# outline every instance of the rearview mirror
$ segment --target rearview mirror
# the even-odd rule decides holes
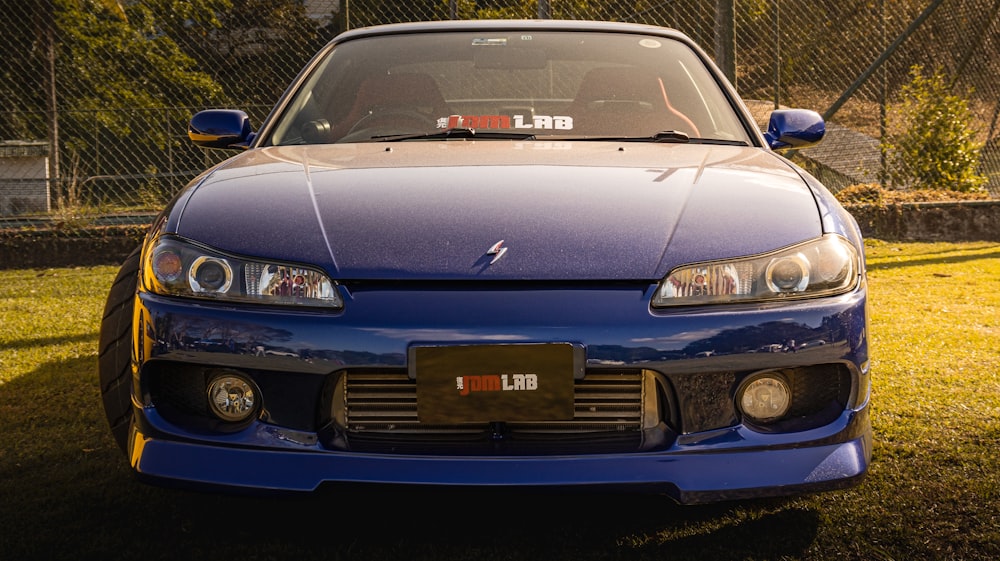
[[[822,117],[814,111],[802,109],[784,109],[771,112],[767,131],[764,135],[771,149],[796,148],[805,148],[819,143],[825,135],[825,123]]]
[[[213,148],[246,149],[254,136],[248,115],[244,111],[213,109],[199,112],[193,116],[189,124],[188,133],[190,140],[200,147]]]

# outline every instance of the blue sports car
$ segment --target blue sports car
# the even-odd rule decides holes
[[[201,147],[233,150],[235,155],[196,177],[153,222],[143,243],[124,263],[110,291],[101,328],[99,370],[103,403],[113,436],[141,481],[248,491],[312,491],[332,483],[537,487],[610,486],[666,494],[682,504],[816,492],[855,486],[865,477],[871,457],[869,323],[863,242],[857,224],[822,184],[777,152],[820,142],[825,130],[821,116],[809,110],[775,109],[763,133],[731,85],[694,41],[676,31],[652,26],[606,22],[509,20],[393,24],[343,32],[314,56],[257,129],[241,110],[206,110],[193,116],[188,136]]]

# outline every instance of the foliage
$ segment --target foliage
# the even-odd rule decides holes
[[[835,193],[835,197],[842,203],[847,204],[881,204],[884,199],[884,194],[885,190],[878,184],[856,184],[843,189]]]
[[[444,20],[449,19],[450,3],[456,0],[413,0],[406,3],[406,9],[400,9],[400,3],[393,0],[371,0],[363,2],[349,2],[349,28],[355,28],[386,23],[396,23],[418,20]],[[457,4],[462,4],[467,0],[457,0]],[[461,8],[458,13],[462,13]]]
[[[922,202],[944,202],[978,200],[989,200],[989,194],[984,190],[969,192],[962,192],[951,190],[925,189],[914,191],[888,189],[874,183],[850,185],[835,193],[836,199],[845,204],[866,204],[881,205]]]
[[[160,24],[162,32],[181,45],[185,55],[198,62],[217,84],[225,84],[225,101],[246,108],[253,105],[273,105],[289,83],[317,49],[333,37],[336,30],[332,24],[334,14],[315,20],[308,18],[302,0],[204,0],[194,3],[183,0],[146,0],[143,4],[154,20]]]
[[[39,47],[40,39],[32,22],[38,18],[36,2],[0,0],[0,13],[5,13],[25,24],[17,26],[5,26],[4,33],[8,44],[4,52],[4,62],[0,67],[0,99],[5,107],[0,112],[0,139],[15,139],[30,140],[46,138],[44,116],[41,112],[31,112],[32,108],[45,108],[46,74],[39,69],[44,68],[45,52]]]
[[[76,206],[80,201],[67,201],[70,192],[81,187],[73,179],[100,176],[112,150],[119,150],[127,141],[133,149],[127,161],[137,169],[175,147],[177,136],[162,119],[150,127],[134,118],[140,112],[171,107],[183,99],[190,103],[209,103],[219,99],[223,89],[177,46],[143,3],[119,2],[112,0],[31,0],[24,2],[0,0],[0,7],[24,13],[27,26],[16,30],[18,49],[10,54],[0,89],[7,96],[7,89],[21,88],[23,94],[11,94],[27,107],[48,108],[50,112],[9,112],[0,119],[0,138],[49,138],[63,161],[74,162],[71,176],[63,164],[51,189],[61,209],[66,202]],[[184,3],[199,5],[210,0],[198,0]],[[128,174],[127,166],[117,174]],[[48,76],[54,74],[55,87]]]
[[[59,180],[52,183],[53,195],[63,206],[73,193],[72,206],[101,203],[109,193],[95,193],[113,184],[110,179],[144,175],[155,167],[168,177],[189,177],[205,166],[203,153],[185,141],[185,126],[192,113],[201,107],[238,104],[258,119],[263,117],[311,54],[329,37],[321,37],[317,27],[323,22],[307,17],[302,0],[144,0],[136,3],[107,0],[0,0],[0,9],[9,8],[16,21],[32,24],[12,29],[11,43],[17,47],[0,72],[0,95],[12,101],[0,115],[0,139],[53,139],[63,162],[74,162],[71,176],[66,165],[61,165]],[[128,199],[149,195],[129,186],[125,192],[113,192],[110,196]],[[57,100],[55,113],[19,111],[14,99],[26,109],[51,107],[51,98]],[[165,196],[178,185],[162,183],[156,186]],[[52,89],[47,70],[54,70],[56,89]],[[48,114],[58,121],[58,129],[51,128]],[[287,65],[274,65],[274,60],[287,60]]]
[[[902,88],[903,101],[893,113],[898,125],[890,128],[901,132],[887,134],[882,143],[889,155],[888,175],[893,187],[915,189],[936,189],[969,192],[981,190],[988,179],[978,172],[979,157],[983,144],[977,140],[977,132],[971,125],[974,119],[966,99],[951,92],[951,87],[941,70],[925,77],[921,65],[911,67],[911,82]]]
[[[521,0],[514,2],[505,2],[466,0],[459,0],[456,4],[457,16],[461,19],[505,19],[528,18],[534,17],[537,13],[537,0]]]
[[[67,128],[90,131],[95,120],[112,131],[121,134],[129,132],[127,111],[106,111],[112,109],[169,107],[181,99],[203,103],[218,98],[223,89],[206,74],[198,70],[196,62],[184,54],[173,39],[163,33],[153,13],[140,3],[127,7],[128,19],[123,19],[103,6],[75,0],[55,0],[54,24],[58,32],[59,44],[57,75],[61,105],[78,111],[66,114]]]

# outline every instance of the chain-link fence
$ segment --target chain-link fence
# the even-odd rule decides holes
[[[305,62],[323,44],[345,29],[398,21],[486,18],[531,18],[620,20],[668,26],[686,32],[714,56],[762,121],[777,105],[817,109],[828,121],[828,136],[820,146],[791,155],[836,191],[852,184],[878,183],[898,189],[942,186],[984,190],[1000,198],[1000,80],[1000,0],[676,0],[672,1],[464,0],[404,1],[373,0],[0,0],[3,64],[0,97],[0,228],[42,227],[58,223],[65,230],[102,223],[143,223],[197,172],[232,153],[196,149],[186,139],[186,126],[191,114],[205,107],[236,107],[247,110],[256,126]],[[949,117],[943,125],[929,122],[942,113]]]

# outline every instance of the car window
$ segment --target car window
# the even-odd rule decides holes
[[[744,125],[702,60],[684,43],[667,38],[636,35],[550,32],[440,33],[369,37],[342,43],[331,50],[294,92],[273,127],[268,144],[291,144],[365,142],[401,135],[420,135],[461,128],[486,133],[512,133],[579,138],[642,138],[673,130],[693,139],[750,142]]]

